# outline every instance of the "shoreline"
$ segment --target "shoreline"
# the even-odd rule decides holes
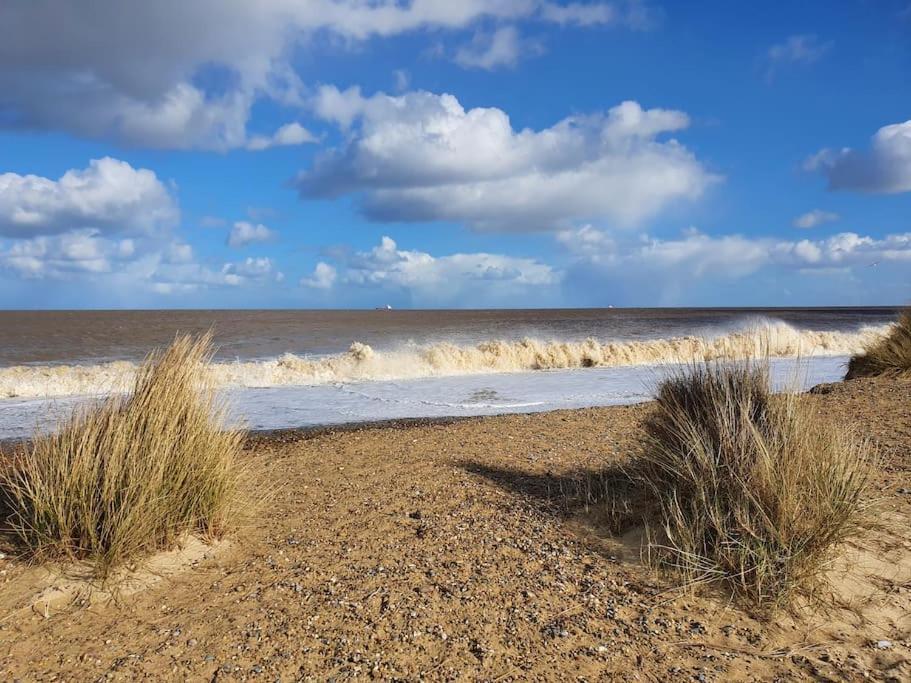
[[[585,407],[557,408],[531,412],[509,411],[488,414],[393,418],[374,420],[358,420],[346,422],[267,429],[254,429],[246,430],[245,449],[270,442],[285,443],[341,434],[370,430],[402,430],[423,427],[445,426],[463,422],[481,421],[489,418],[547,416],[556,413],[612,409],[646,405],[654,402],[654,397],[629,403],[608,405],[597,405]],[[0,439],[0,455],[8,450],[30,442],[32,437]],[[822,393],[819,388],[836,386],[850,380],[842,380],[838,382],[825,382],[809,387],[797,393],[804,394]]]
[[[424,417],[412,417],[385,419],[373,421],[365,420],[340,423],[272,429],[246,430],[245,450],[269,443],[289,443],[364,431],[381,430],[394,430],[398,431],[424,427],[445,426],[465,422],[482,421],[490,418],[507,417],[527,417],[549,415],[554,413],[621,408],[651,403],[653,399],[633,403],[618,405],[594,406],[586,408],[566,408],[535,412],[508,412],[489,414],[458,416]],[[0,455],[6,454],[11,450],[31,442],[31,436],[22,438],[0,439]]]

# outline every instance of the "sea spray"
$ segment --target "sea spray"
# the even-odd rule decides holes
[[[731,331],[715,336],[683,336],[664,339],[601,341],[594,339],[578,341],[517,340],[491,340],[472,345],[441,343],[426,345],[406,345],[396,349],[376,350],[366,344],[354,342],[346,353],[319,357],[305,357],[289,354],[270,360],[213,363],[210,368],[218,385],[225,387],[272,387],[408,379],[476,374],[662,364],[762,355],[781,358],[850,355],[889,332],[890,325],[864,327],[854,332],[800,330],[780,321],[772,321],[766,325]],[[0,397],[42,398],[115,392],[128,387],[136,368],[131,362],[119,361],[94,365],[24,366],[0,368]]]

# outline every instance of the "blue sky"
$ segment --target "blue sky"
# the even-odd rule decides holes
[[[225,307],[425,307],[860,305],[907,303],[911,298],[911,7],[908,0],[777,3],[578,2],[539,0],[297,0],[162,2],[10,0],[0,5],[0,308]]]

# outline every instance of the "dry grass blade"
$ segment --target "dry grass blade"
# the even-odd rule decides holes
[[[888,334],[884,337],[865,349],[863,353],[853,356],[849,363],[846,379],[882,375],[911,377],[911,308],[903,312]]]
[[[832,548],[861,530],[864,491],[871,467],[868,444],[822,421],[794,393],[775,394],[771,391],[767,361],[736,361],[693,366],[666,381],[659,387],[656,412],[647,426],[648,442],[638,474],[659,501],[663,540],[651,547],[651,557],[682,572],[689,584],[722,579],[755,604],[762,606],[785,605],[798,590],[808,588],[822,571]]]
[[[13,466],[0,477],[0,486],[10,508],[9,524],[27,552],[39,558],[64,557],[91,560],[99,577],[105,578],[113,566],[171,546],[185,533],[219,536],[231,525],[239,492],[241,432],[222,429],[224,413],[205,369],[211,355],[211,334],[197,338],[181,336],[166,350],[151,354],[139,370],[132,391],[77,411],[51,435],[38,435]]]

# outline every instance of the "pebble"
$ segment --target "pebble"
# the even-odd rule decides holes
[[[887,650],[892,648],[892,642],[889,640],[878,640],[875,646],[878,649],[883,650]]]

